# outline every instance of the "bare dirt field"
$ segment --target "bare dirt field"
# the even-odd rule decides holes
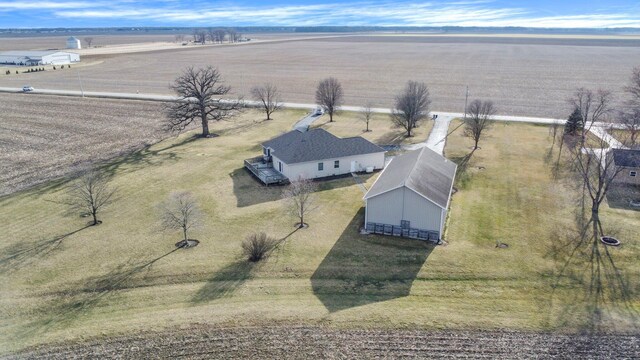
[[[218,66],[224,77],[238,94],[248,94],[251,86],[271,81],[281,89],[284,101],[314,103],[314,91],[318,80],[333,75],[343,83],[346,105],[361,105],[371,100],[375,106],[391,106],[395,95],[408,80],[424,81],[430,86],[434,110],[462,112],[464,104],[465,86],[469,86],[471,98],[493,99],[500,114],[554,117],[566,117],[569,111],[566,100],[576,88],[582,86],[612,90],[617,97],[622,97],[622,88],[630,76],[633,67],[640,65],[640,47],[636,38],[628,40],[601,38],[548,38],[407,36],[357,36],[289,42],[254,44],[248,46],[220,47],[102,56],[103,65],[79,70],[85,90],[161,94],[169,94],[168,85],[184,67],[211,65]],[[44,72],[0,77],[1,85],[20,87],[28,83],[38,88],[78,90],[77,73]]]
[[[568,358],[593,359],[612,359],[637,358],[640,354],[640,337],[636,335],[599,336],[517,332],[475,331],[430,331],[354,330],[335,330],[313,327],[269,327],[224,329],[207,326],[195,326],[161,333],[145,333],[124,337],[119,337],[76,344],[51,345],[30,350],[8,358],[52,359],[81,358],[176,358],[197,359],[220,358],[304,359],[311,358],[344,359],[397,358],[474,358],[525,359]]]
[[[162,104],[151,102],[93,99],[84,98],[14,94],[0,94],[0,169],[0,196],[16,191],[47,180],[65,175],[90,163],[101,161],[155,142],[166,136],[160,129]]]

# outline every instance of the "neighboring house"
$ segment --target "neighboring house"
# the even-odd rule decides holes
[[[633,185],[640,186],[640,150],[624,149],[612,149],[610,153],[613,158],[613,164],[617,171],[619,170],[617,174],[612,180],[612,184],[619,185]]]
[[[456,164],[428,148],[424,148],[403,154],[393,159],[387,166],[364,197],[366,203],[365,224],[366,230],[373,233],[406,237],[437,241],[441,239],[454,181],[457,168]]]
[[[385,150],[361,137],[340,138],[320,128],[307,131],[292,130],[262,144],[263,150],[263,155],[257,158],[245,160],[245,166],[265,184],[283,182],[300,178],[311,179],[347,174],[353,172],[371,171],[384,168],[385,160]]]

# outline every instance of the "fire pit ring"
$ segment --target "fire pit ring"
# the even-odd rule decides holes
[[[602,236],[600,239],[603,244],[611,246],[618,246],[622,243],[620,241],[612,237],[606,236]]]

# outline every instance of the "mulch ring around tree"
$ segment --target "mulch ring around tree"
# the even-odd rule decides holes
[[[303,223],[303,224],[301,227],[299,222],[298,222],[293,225],[296,228],[300,228],[300,229],[304,228],[308,228],[309,226],[309,224],[307,223]]]
[[[188,239],[185,241],[186,240],[182,240],[176,243],[175,246],[178,248],[191,248],[196,246],[199,244],[199,240],[192,239]]]

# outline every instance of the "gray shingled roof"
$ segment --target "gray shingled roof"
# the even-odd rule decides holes
[[[395,158],[390,162],[364,197],[365,200],[395,189],[405,186],[423,196],[442,208],[446,208],[455,176],[457,165],[453,162],[440,155],[427,147],[400,155]]]
[[[291,164],[357,155],[384,152],[385,150],[361,137],[339,138],[323,129],[318,128],[303,132],[295,130],[286,133],[268,141],[261,145],[272,149],[272,154],[287,164]]]
[[[614,164],[617,166],[630,167],[640,167],[640,150],[618,149],[613,149],[612,152],[613,152]]]

